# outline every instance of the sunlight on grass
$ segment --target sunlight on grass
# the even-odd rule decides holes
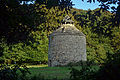
[[[48,67],[48,65],[42,64],[40,65],[27,65],[28,68],[37,67]]]

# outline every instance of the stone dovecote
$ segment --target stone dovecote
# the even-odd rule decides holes
[[[87,61],[86,56],[87,56],[86,53],[86,39],[85,35],[81,32],[74,26],[73,21],[69,18],[71,17],[67,16],[63,19],[61,27],[49,35],[49,41],[48,56],[48,66],[61,66],[66,65],[70,63],[75,63],[81,61]]]

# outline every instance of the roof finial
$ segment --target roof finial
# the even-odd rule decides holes
[[[66,15],[62,21],[63,24],[73,24],[74,20],[73,22],[70,17],[67,15]]]

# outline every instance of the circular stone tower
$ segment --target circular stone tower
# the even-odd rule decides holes
[[[86,58],[87,54],[86,56],[86,40],[85,35],[81,32],[74,26],[73,22],[70,18],[69,16],[65,16],[65,18],[63,19],[61,27],[55,31],[51,34],[49,36],[49,41],[48,56],[48,66],[61,66],[66,65],[70,63],[75,63],[80,61],[84,61],[88,60]]]

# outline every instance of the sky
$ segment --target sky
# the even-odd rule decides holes
[[[72,4],[76,4],[72,7],[79,9],[88,10],[89,9],[93,10],[94,9],[99,8],[99,3],[97,2],[93,3],[92,1],[92,3],[88,3],[87,0],[84,0],[84,2],[81,0],[70,0],[74,3]],[[32,3],[33,2],[28,2],[28,4]]]
[[[93,10],[97,8],[100,8],[99,4],[100,6],[100,3],[96,1],[98,0],[94,0],[97,2],[93,3],[95,2],[89,3],[88,4],[87,0],[84,0],[84,2],[81,0],[70,0],[74,3],[72,4],[76,4],[72,7],[74,8],[86,10],[90,9]],[[117,7],[117,5],[110,5],[113,6]],[[108,10],[111,11],[111,9]],[[30,4],[30,3],[29,2],[29,4]]]
[[[93,10],[97,8],[100,8],[99,4],[100,6],[100,3],[95,0],[97,2],[93,3],[95,2],[89,3],[88,4],[87,0],[84,0],[84,2],[81,0],[70,0],[74,3],[72,4],[76,4],[72,7],[74,8],[86,10],[90,9]],[[114,6],[117,7],[118,5],[117,4],[115,5],[111,4],[110,7]],[[112,9],[109,9],[109,11],[112,11]]]
[[[87,0],[84,0],[84,2],[81,0],[70,0],[74,3],[72,4],[76,4],[72,7],[79,9],[87,10],[90,9],[92,10],[100,7],[98,2],[93,3],[95,2],[89,3],[88,4]]]

